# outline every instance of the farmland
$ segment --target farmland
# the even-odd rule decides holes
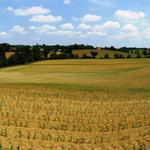
[[[81,50],[73,50],[73,54],[76,55],[78,55],[79,58],[83,58],[84,55],[91,57],[91,51],[96,52],[97,52],[98,56],[97,54],[96,58],[105,58],[106,54],[107,55],[111,58],[114,58],[114,55],[119,53],[120,54],[124,56],[126,59],[129,54],[132,58],[135,58],[136,56],[135,52],[134,55],[132,52],[132,54],[129,52],[114,51],[105,49],[98,48],[94,50],[87,49]],[[142,53],[141,56],[143,56]]]
[[[87,150],[140,150],[146,150],[150,149],[150,65],[150,59],[123,59],[113,60],[91,59],[82,60],[78,59],[76,60],[56,60],[42,61],[26,65],[4,68],[0,70],[0,150],[6,149],[11,150],[19,149],[24,150],[72,150],[76,149]]]

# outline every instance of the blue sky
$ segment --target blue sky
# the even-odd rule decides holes
[[[90,44],[97,46],[114,46],[118,47],[127,46],[146,47],[150,47],[150,10],[149,8],[150,4],[150,0],[110,0],[0,0],[0,42],[8,42],[11,44],[34,44],[38,43],[55,44],[65,44],[65,45],[77,43]]]

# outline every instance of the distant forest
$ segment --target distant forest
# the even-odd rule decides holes
[[[46,44],[40,45],[32,45],[34,46],[26,45],[11,45],[6,43],[2,43],[1,45],[0,43],[0,66],[7,66],[23,64],[34,62],[42,60],[55,59],[78,59],[78,56],[73,54],[72,51],[75,50],[91,50],[91,53],[92,57],[90,58],[96,58],[97,52],[93,51],[94,50],[98,49],[98,47],[95,47],[91,45],[77,44],[65,46],[63,45],[44,45]],[[150,56],[150,48],[144,48],[128,47],[116,48],[112,46],[110,47],[106,47],[100,48],[104,50],[128,53],[133,54],[131,53],[136,53],[138,58],[142,57],[140,55],[142,51],[142,55],[146,58],[149,58]],[[121,58],[119,54],[118,57],[116,53],[116,57]],[[84,59],[87,57],[83,56]],[[9,55],[9,57],[6,56]],[[108,58],[110,57],[105,57]]]

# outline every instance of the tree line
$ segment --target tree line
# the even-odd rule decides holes
[[[28,63],[42,60],[46,60],[50,58],[53,59],[64,59],[75,58],[77,57],[73,55],[72,51],[74,50],[91,49],[95,49],[94,46],[81,44],[67,45],[69,46],[59,45],[48,45],[42,44],[44,45],[39,45],[37,44],[32,46],[26,45],[10,45],[6,43],[2,43],[1,45],[0,43],[0,66],[15,65]],[[14,52],[12,56],[8,59],[6,59],[7,52]]]
[[[45,44],[41,45],[37,44],[32,46],[28,45],[11,45],[7,43],[4,43],[0,44],[0,66],[16,65],[29,63],[32,62],[43,60],[52,59],[68,59],[72,58],[76,59],[79,58],[78,55],[74,55],[73,52],[73,50],[82,50],[91,49],[91,55],[92,56],[87,56],[85,53],[82,58],[84,59],[91,58],[97,58],[95,57],[99,54],[97,52],[93,51],[92,50],[96,49],[98,49],[91,45],[78,44],[68,45],[67,46],[63,45],[58,45],[60,44],[54,45],[47,45]],[[128,53],[128,54],[127,58],[131,58],[132,53],[133,54],[136,54],[138,59],[139,58],[141,57],[141,53],[144,57],[150,57],[150,49],[148,48],[124,47],[120,48],[116,48],[112,46],[110,47],[105,47],[100,49],[115,51],[116,51],[116,55],[115,53],[114,58],[124,58],[124,56],[123,55],[118,53],[119,52],[123,52]],[[6,59],[7,53],[7,52],[11,52],[14,54],[7,58]],[[108,53],[103,57],[106,59],[110,58]]]
[[[144,48],[130,47],[126,47],[116,48],[112,46],[108,47],[106,47],[102,48],[102,49],[114,51],[122,52],[134,54],[143,54],[144,56],[149,55],[150,55],[150,48]]]

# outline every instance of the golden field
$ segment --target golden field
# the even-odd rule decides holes
[[[6,59],[8,59],[12,57],[15,53],[16,52],[6,52],[5,55]]]
[[[57,60],[43,61],[31,64],[6,68],[0,70],[0,150],[81,150],[150,150],[150,59],[108,60],[97,60],[99,59],[79,60]]]

